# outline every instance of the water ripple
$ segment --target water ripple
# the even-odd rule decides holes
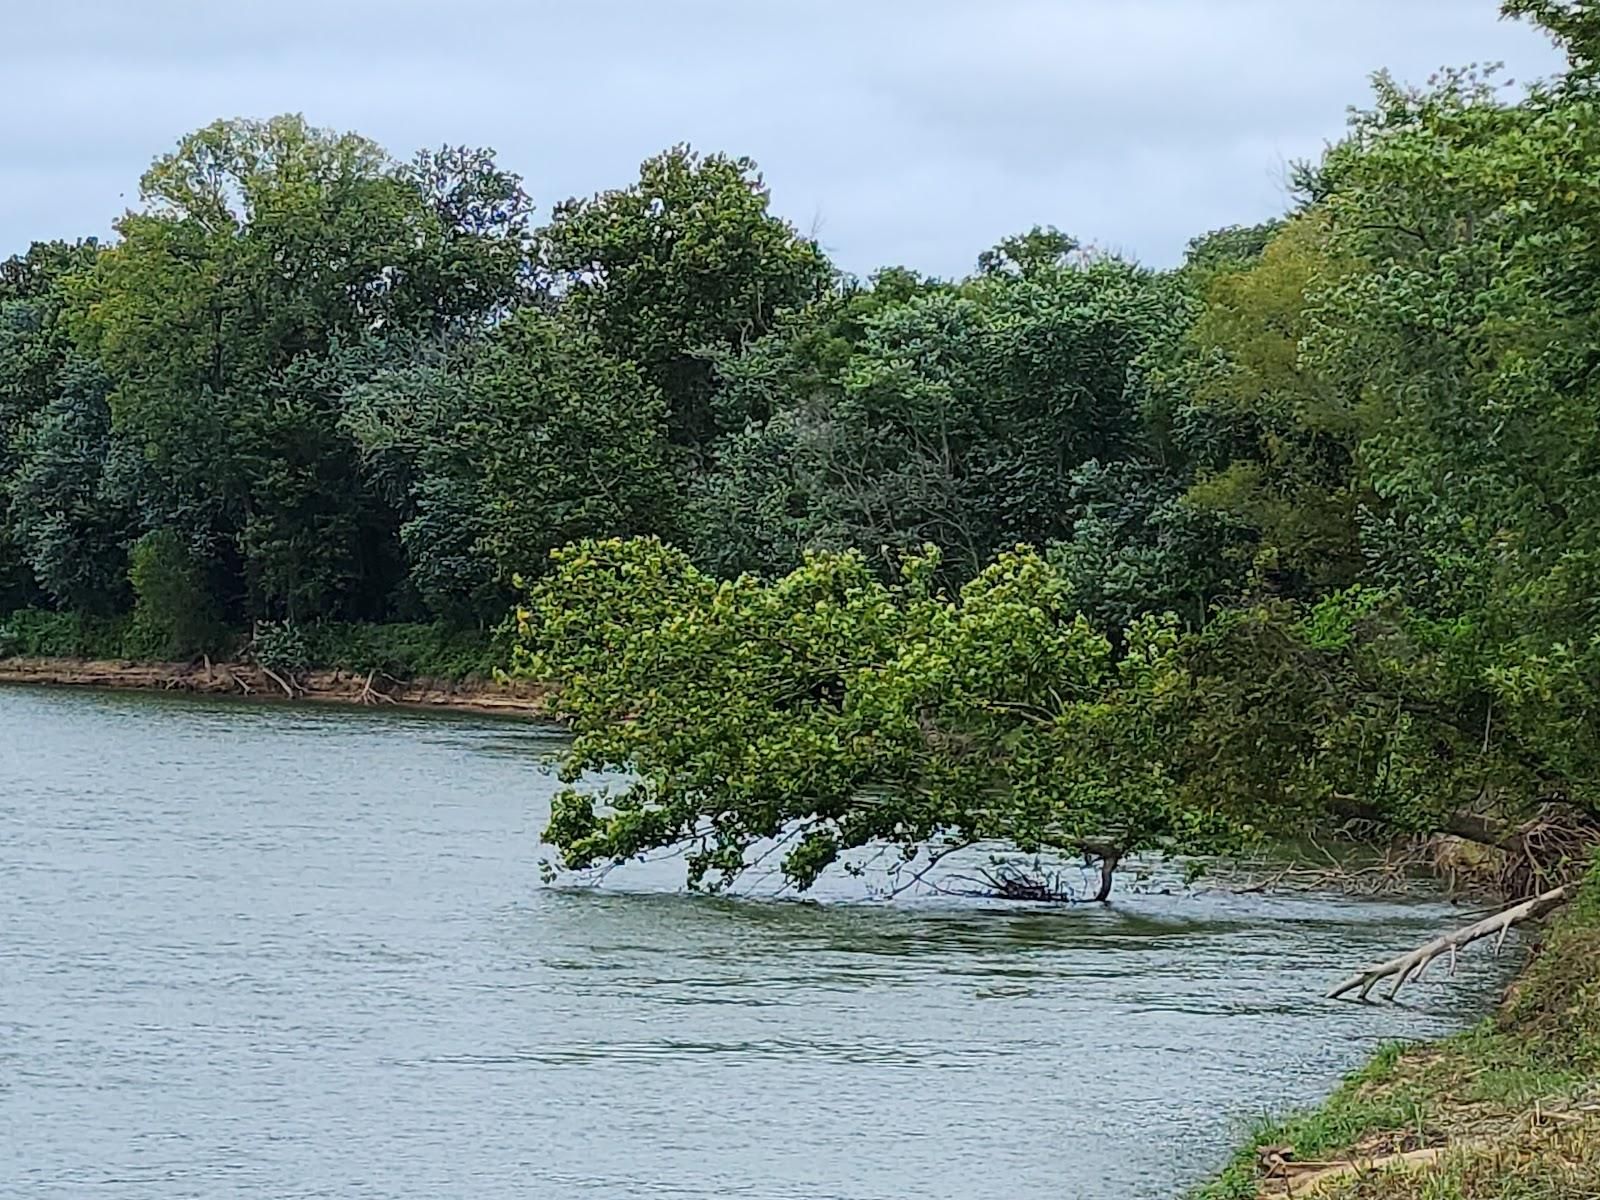
[[[0,690],[0,1197],[168,1200],[176,1197],[603,1200],[719,1196],[816,1200],[906,1195],[951,1200],[983,1190],[1022,1200],[1070,1193],[1085,1200],[1165,1200],[1219,1162],[1240,1125],[1270,1105],[1314,1097],[1382,1040],[1439,1032],[1477,1012],[1504,968],[1469,955],[1458,983],[1423,980],[1409,1009],[1325,1003],[1320,991],[1349,965],[1418,941],[1453,916],[1442,906],[1158,894],[1062,912],[966,902],[867,903],[848,881],[821,889],[827,903],[715,900],[682,894],[681,866],[667,862],[622,872],[606,892],[547,891],[535,883],[536,840],[554,784],[538,760],[560,744],[550,729],[503,720],[306,709],[112,693]]]

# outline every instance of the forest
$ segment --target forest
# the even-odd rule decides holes
[[[286,672],[308,667],[370,627],[549,682],[576,737],[566,773],[626,766],[634,781],[616,793],[566,792],[546,836],[568,870],[684,847],[693,883],[715,888],[739,876],[760,843],[781,838],[783,873],[799,888],[859,846],[896,845],[910,864],[977,842],[1078,854],[1110,873],[1128,854],[1222,852],[1338,820],[1390,836],[1450,832],[1508,851],[1511,893],[1562,884],[1600,818],[1600,406],[1600,14],[1589,4],[1508,0],[1506,14],[1542,24],[1570,60],[1558,79],[1514,87],[1487,70],[1448,71],[1417,89],[1383,75],[1339,142],[1295,170],[1296,203],[1279,220],[1197,236],[1180,267],[1153,271],[1044,224],[981,252],[967,278],[939,280],[900,266],[853,279],[773,209],[753,161],[677,146],[643,163],[635,182],[543,210],[489,150],[450,146],[398,160],[362,137],[318,129],[299,116],[216,122],[154,161],[110,242],[38,243],[0,268],[0,654],[103,653],[154,659],[250,653]]]
[[[604,794],[576,785],[558,801],[548,834],[558,871],[597,869],[669,847],[686,854],[691,882],[715,891],[774,861],[797,890],[866,847],[894,847],[911,882],[944,854],[975,845],[1081,858],[1102,870],[1101,899],[1122,859],[1152,850],[1192,860],[1335,827],[1374,843],[1447,834],[1487,849],[1509,898],[1568,899],[1600,826],[1600,243],[1600,8],[1529,0],[1504,6],[1550,31],[1569,58],[1561,77],[1518,88],[1488,70],[1446,71],[1418,89],[1381,75],[1342,139],[1295,172],[1298,202],[1278,221],[1199,236],[1178,269],[1152,272],[1040,227],[983,252],[968,279],[941,282],[895,270],[829,287],[656,376],[666,408],[663,475],[680,481],[657,526],[564,544],[526,584],[516,616],[517,671],[559,684],[555,706],[577,733],[567,776],[625,765],[634,775]],[[593,253],[561,306],[604,327],[645,285]],[[1394,987],[1427,966],[1426,955],[1389,965]]]

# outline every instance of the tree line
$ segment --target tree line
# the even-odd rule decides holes
[[[690,489],[715,469],[716,442],[735,418],[720,405],[713,357],[765,335],[781,312],[817,301],[843,286],[816,247],[771,215],[759,175],[749,162],[675,148],[646,163],[636,185],[558,206],[541,226],[521,182],[484,150],[445,147],[398,163],[369,141],[287,118],[219,122],[185,138],[140,180],[141,205],[119,219],[112,243],[37,244],[0,267],[0,611],[46,608],[104,616],[140,611],[179,655],[252,621],[437,620],[471,628],[503,619],[516,572],[537,572],[548,549],[583,535],[684,529]]]
[[[897,267],[853,279],[773,211],[754,163],[677,146],[646,162],[632,185],[556,205],[542,225],[521,181],[484,150],[445,147],[398,163],[370,142],[287,118],[214,123],[153,163],[111,243],[40,243],[0,265],[0,613],[42,609],[104,617],[138,615],[173,655],[196,653],[251,622],[434,621],[466,629],[496,625],[510,608],[516,579],[541,573],[553,549],[587,537],[657,535],[718,576],[782,573],[813,549],[858,549],[880,566],[929,541],[946,549],[945,583],[959,583],[1015,542],[1060,546],[1082,577],[1105,575],[1097,605],[1113,612],[1155,581],[1193,615],[1220,592],[1221,519],[1179,503],[1193,454],[1157,428],[1165,385],[1145,365],[1177,354],[1208,275],[1247,258],[1267,231],[1233,231],[1198,245],[1189,268],[1153,273],[1040,227],[981,254],[970,278],[943,281]]]
[[[712,358],[713,408],[727,417],[710,469],[689,484],[680,537],[588,539],[561,551],[518,610],[519,668],[562,684],[558,705],[578,733],[567,776],[627,765],[635,774],[606,793],[578,787],[559,798],[548,835],[560,868],[590,868],[671,845],[687,852],[693,882],[720,888],[762,855],[800,887],[860,846],[896,846],[912,872],[947,850],[980,842],[1083,855],[1106,872],[1130,852],[1214,853],[1335,823],[1378,835],[1452,833],[1504,850],[1508,891],[1556,885],[1584,859],[1600,822],[1600,155],[1600,10],[1585,2],[1510,0],[1504,11],[1546,28],[1570,59],[1561,76],[1517,90],[1485,71],[1446,71],[1419,89],[1382,75],[1343,139],[1296,172],[1297,201],[1280,221],[1200,237],[1179,269],[1152,273],[1039,229],[986,252],[972,277],[952,284],[892,271],[781,312],[769,329]]]
[[[151,166],[112,243],[38,244],[0,267],[0,414],[4,435],[0,605],[118,613],[136,600],[130,568],[141,559],[191,579],[203,603],[225,618],[498,621],[509,605],[513,575],[538,573],[551,549],[586,536],[659,533],[717,574],[788,569],[806,548],[899,549],[936,541],[950,553],[952,581],[1011,543],[1068,541],[1092,510],[1102,523],[1137,519],[1116,506],[1148,495],[1173,500],[1183,455],[1152,444],[1147,396],[1129,390],[1129,372],[1190,324],[1200,269],[1160,273],[1087,250],[1054,229],[1037,229],[983,253],[971,278],[947,282],[895,267],[855,280],[831,265],[815,243],[775,216],[754,163],[677,147],[645,163],[635,184],[559,205],[541,226],[520,181],[485,151],[446,147],[398,164],[369,142],[286,118],[215,123]],[[1212,268],[1252,238],[1231,232],[1200,252]]]

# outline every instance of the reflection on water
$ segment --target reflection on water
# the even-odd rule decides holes
[[[142,695],[0,689],[0,1196],[131,1197],[804,1197],[1171,1197],[1219,1162],[1242,1123],[1269,1107],[1317,1096],[1382,1040],[1440,1032],[1482,1009],[1495,973],[1479,956],[1463,960],[1463,980],[1417,984],[1411,1008],[1367,1007],[1321,1001],[1327,983],[1351,965],[1421,940],[1452,916],[1443,907],[1212,896],[1128,896],[1113,907],[1044,911],[947,900],[870,904],[719,900],[681,895],[676,863],[637,868],[603,892],[539,888],[536,839],[554,783],[539,767],[560,736],[540,726],[487,719],[206,702]]]

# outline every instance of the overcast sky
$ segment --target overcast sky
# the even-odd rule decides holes
[[[1382,66],[1419,83],[1440,65],[1502,60],[1517,80],[1550,73],[1559,58],[1538,32],[1498,20],[1496,0],[564,0],[507,0],[491,5],[425,0],[3,0],[8,102],[0,110],[0,255],[40,238],[102,234],[137,197],[137,176],[183,133],[217,118],[301,111],[316,124],[363,132],[398,156],[445,142],[494,146],[547,213],[554,200],[628,182],[642,158],[677,141],[754,157],[764,168],[778,211],[817,236],[842,267],[862,273],[887,263],[958,275],[999,237],[1043,222],[1158,266],[1178,260],[1189,236],[1222,225],[1260,220],[1284,209],[1286,164],[1341,134],[1349,104],[1365,101],[1369,73]]]

